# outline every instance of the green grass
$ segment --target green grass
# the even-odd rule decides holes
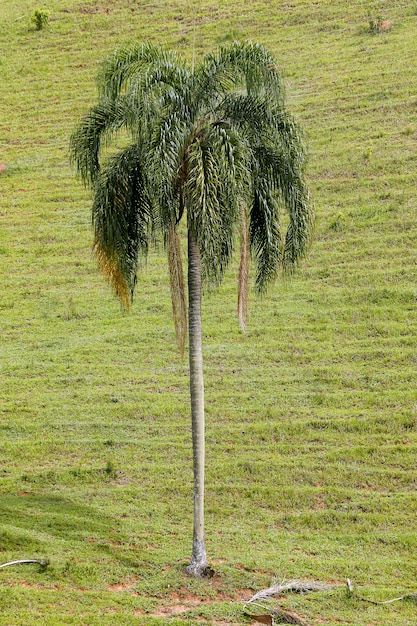
[[[348,576],[363,596],[383,600],[415,590],[417,397],[416,388],[416,187],[417,87],[415,76],[417,12],[413,3],[398,0],[375,3],[315,2],[200,2],[196,9],[189,1],[142,3],[126,0],[51,0],[40,7],[50,11],[49,25],[36,32],[30,19],[36,6],[25,0],[2,0],[0,8],[0,161],[8,165],[0,180],[0,561],[37,557],[50,559],[46,570],[29,564],[0,570],[0,624],[156,624],[244,624],[243,601],[275,580],[298,578],[341,583],[332,593],[289,597],[281,603],[313,624],[413,626],[417,607],[408,601],[378,607],[347,596],[343,583]],[[192,470],[187,364],[176,351],[165,258],[162,247],[151,255],[140,276],[132,313],[123,313],[99,274],[91,254],[90,200],[68,164],[68,138],[79,118],[95,101],[95,77],[99,61],[116,45],[135,37],[169,45],[190,59],[234,38],[253,38],[274,50],[285,75],[289,105],[308,133],[310,150],[308,177],[318,217],[315,241],[309,257],[290,283],[278,283],[264,299],[252,298],[249,331],[242,336],[236,323],[236,267],[231,269],[220,289],[203,300],[207,418],[207,549],[217,577],[209,581],[193,581],[182,574],[191,550]],[[369,15],[391,21],[390,31],[374,35],[369,33]],[[174,614],[180,604],[189,611]]]

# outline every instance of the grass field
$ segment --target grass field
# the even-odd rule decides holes
[[[50,0],[41,6],[51,12],[47,28],[35,30],[30,18],[38,4],[28,0],[0,1],[0,160],[7,168],[0,176],[0,562],[29,558],[48,558],[50,566],[22,565],[0,569],[0,625],[119,624],[248,624],[243,605],[254,593],[276,581],[297,579],[336,584],[332,592],[286,596],[278,604],[300,616],[307,624],[416,626],[417,605],[409,600],[378,606],[347,595],[344,582],[350,577],[359,595],[380,601],[416,591],[417,322],[416,187],[417,151],[417,3],[412,1],[346,2],[341,0],[248,2],[201,0],[197,9],[189,0],[142,2],[131,0]],[[192,467],[187,360],[181,361],[176,348],[165,256],[162,247],[154,252],[140,275],[134,307],[124,314],[99,273],[91,254],[90,199],[67,162],[69,136],[80,117],[96,101],[95,78],[100,60],[118,44],[136,38],[171,46],[190,60],[227,41],[250,38],[267,45],[278,57],[285,78],[289,106],[308,133],[309,147],[308,178],[317,214],[316,237],[309,257],[291,282],[279,282],[262,300],[252,296],[249,332],[241,335],[236,320],[236,266],[230,270],[218,292],[206,294],[203,311],[207,426],[207,550],[217,576],[208,581],[191,580],[182,573],[192,547]],[[376,33],[369,27],[380,18],[387,24]]]

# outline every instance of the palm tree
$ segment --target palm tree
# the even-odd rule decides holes
[[[71,157],[84,181],[93,191],[94,250],[100,266],[120,300],[128,307],[133,296],[139,261],[147,255],[150,243],[160,232],[167,249],[174,320],[180,350],[184,350],[187,328],[187,312],[179,226],[184,217],[188,241],[188,324],[194,479],[194,529],[191,561],[187,569],[190,575],[200,577],[209,574],[204,537],[204,399],[201,310],[202,284],[219,284],[238,240],[240,244],[238,314],[241,327],[245,327],[247,312],[248,266],[250,255],[256,264],[256,289],[261,293],[275,279],[280,267],[289,272],[305,254],[311,237],[313,214],[303,176],[305,153],[300,129],[285,108],[283,86],[276,60],[262,45],[236,42],[207,55],[197,67],[190,67],[173,53],[152,45],[132,45],[116,49],[104,63],[98,77],[99,101],[83,119],[71,137]],[[112,154],[105,150],[109,139],[116,134],[125,147]]]

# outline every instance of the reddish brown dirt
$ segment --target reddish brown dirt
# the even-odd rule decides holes
[[[391,29],[392,25],[392,24],[390,21],[386,20],[387,21],[382,21],[379,26],[379,30],[382,31],[387,31]]]
[[[232,596],[220,588],[221,580],[212,582],[211,589],[213,593],[211,598],[201,597],[188,591],[187,587],[182,587],[178,591],[174,591],[162,601],[160,606],[151,613],[145,613],[145,611],[138,609],[133,612],[136,616],[148,614],[152,617],[169,617],[182,614],[200,607],[209,606],[214,603],[223,601],[232,602],[243,603],[249,599],[252,594],[251,590],[240,589]],[[129,584],[113,585],[110,590],[129,590]],[[219,626],[232,626],[230,623],[211,619],[210,623]],[[204,624],[208,621],[202,618],[197,620]]]

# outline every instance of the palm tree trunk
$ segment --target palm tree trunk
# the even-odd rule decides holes
[[[189,229],[188,234],[188,286],[189,308],[189,345],[190,387],[192,426],[194,486],[194,519],[193,542],[191,561],[187,568],[187,573],[195,577],[205,577],[209,570],[207,566],[204,533],[204,488],[205,444],[204,391],[202,345],[202,329],[201,306],[202,295],[200,253],[197,243]]]

